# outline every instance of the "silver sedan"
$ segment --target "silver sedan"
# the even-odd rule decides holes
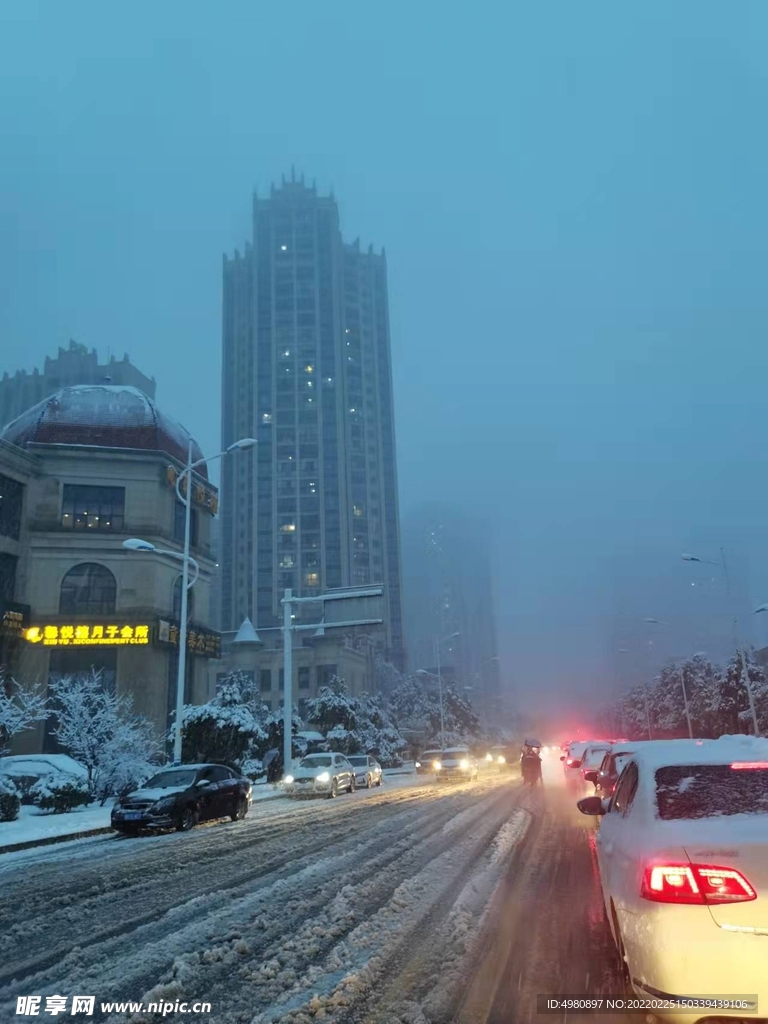
[[[353,765],[355,773],[357,786],[362,786],[368,788],[382,785],[383,775],[382,767],[376,759],[370,755],[350,755],[347,760]]]

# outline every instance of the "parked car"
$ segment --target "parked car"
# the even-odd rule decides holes
[[[463,779],[472,781],[478,778],[478,762],[466,746],[444,749],[435,763],[436,771],[436,778],[440,781],[445,781],[451,779]]]
[[[442,752],[438,749],[428,749],[421,754],[415,761],[415,766],[417,774],[434,774],[436,770],[435,765],[439,760]]]
[[[86,783],[88,774],[85,767],[66,754],[13,755],[0,758],[0,774],[11,778],[21,794],[21,803],[32,804],[31,788],[41,780],[49,784],[82,783]]]
[[[585,750],[581,758],[579,769],[581,776],[582,785],[588,785],[593,782],[590,774],[598,771],[607,754],[611,752],[611,746],[607,743],[601,743],[588,746]],[[588,773],[590,776],[589,780],[587,777]],[[586,788],[584,791],[586,796]]]
[[[201,821],[230,817],[233,821],[245,818],[251,808],[252,792],[251,781],[225,766],[214,764],[190,764],[167,768],[158,772],[140,788],[120,798],[113,807],[111,818],[112,827],[121,833],[134,834],[144,829],[188,831]]]
[[[639,741],[635,743],[631,741],[624,741],[624,743],[619,742],[606,752],[598,770],[584,770],[585,781],[594,783],[595,789],[595,795],[606,798],[611,796],[621,773],[631,757],[634,751],[643,748],[653,741]]]
[[[593,795],[578,802],[581,812],[602,817],[596,845],[602,893],[626,989],[653,999],[737,992],[758,1000],[761,1009],[768,1004],[768,972],[765,968],[765,939],[768,910],[768,742],[750,737],[724,737],[719,740],[656,742],[634,752],[622,772],[610,801]],[[721,1018],[759,1012],[754,1008],[703,1008],[671,1016],[669,1020],[690,1024],[713,1015]]]
[[[565,754],[561,755],[560,759],[563,763],[564,773],[566,783],[570,785],[578,785],[581,779],[581,764],[582,758],[587,748],[591,743],[588,741],[574,741],[569,746]]]
[[[314,753],[303,758],[298,767],[284,777],[284,786],[286,794],[291,797],[306,797],[320,795],[335,798],[341,791],[354,792],[356,788],[356,771],[346,756],[338,753]]]
[[[355,770],[355,777],[356,785],[371,788],[374,786],[382,786],[383,772],[381,764],[371,755],[351,755],[347,757]]]

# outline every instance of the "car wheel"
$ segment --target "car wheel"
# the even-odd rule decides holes
[[[190,831],[197,823],[197,813],[194,807],[188,805],[178,814],[175,823],[175,827],[177,831]]]
[[[230,816],[232,821],[243,820],[248,813],[249,808],[247,798],[241,795],[233,811]]]
[[[333,777],[331,784],[331,789],[328,795],[328,799],[332,799],[338,796],[338,783],[336,777]]]
[[[373,785],[373,781],[372,777],[369,773],[366,777],[366,788],[370,789]]]
[[[350,794],[355,792],[357,787],[356,784],[356,776],[353,774],[350,779],[350,783],[348,789],[348,791]]]
[[[379,787],[382,785],[383,780],[383,776],[381,775],[380,775],[377,781],[376,785]]]
[[[625,995],[634,995],[635,993],[631,980],[631,972],[628,964],[626,960],[626,954],[614,906],[612,906],[612,913],[613,927],[615,938],[615,945],[617,960],[617,968],[621,981],[621,989]]]

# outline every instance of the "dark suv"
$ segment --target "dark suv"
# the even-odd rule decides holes
[[[174,829],[186,832],[201,821],[229,817],[233,820],[240,820],[246,816],[251,806],[251,782],[225,766],[213,764],[194,764],[171,767],[161,770],[139,789],[120,798],[113,807],[110,823],[114,829],[125,834],[135,834],[144,829]]]

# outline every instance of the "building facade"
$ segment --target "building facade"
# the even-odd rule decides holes
[[[46,357],[42,373],[36,368],[30,373],[18,371],[12,376],[5,372],[0,383],[0,429],[30,408],[65,387],[80,385],[119,385],[135,387],[153,401],[155,396],[155,380],[147,377],[132,364],[127,354],[119,361],[113,355],[106,364],[100,364],[95,348],[89,351],[86,346],[71,340],[68,349],[60,347],[56,359]]]
[[[496,618],[497,608],[491,564],[490,547],[483,524],[469,519],[450,507],[432,504],[414,511],[403,521],[403,549],[406,572],[404,578],[404,602],[410,665],[413,670],[423,669],[434,674],[437,667],[436,643],[458,633],[455,639],[440,644],[441,672],[446,679],[449,675],[459,691],[468,695],[476,709],[487,720],[497,712],[502,694],[500,664],[498,657]]]
[[[165,553],[183,550],[184,506],[176,497],[175,481],[186,460],[189,433],[165,416],[138,389],[106,386],[66,388],[34,407],[6,427],[0,439],[0,549],[5,637],[0,649],[3,672],[26,684],[97,670],[105,685],[133,697],[135,712],[149,718],[159,742],[169,729],[176,693],[181,583],[179,558]],[[220,657],[220,636],[210,628],[211,580],[215,566],[210,551],[210,524],[217,507],[217,491],[209,484],[204,464],[196,472],[192,488],[191,551],[201,570],[190,596],[186,697],[189,704],[207,701],[214,691],[208,661]],[[57,749],[50,722],[20,736],[20,752]],[[126,551],[122,541],[133,537],[150,541],[159,551]]]
[[[294,645],[292,651],[292,684],[293,702],[298,708],[300,716],[306,721],[307,702],[316,697],[320,689],[336,677],[344,680],[351,696],[373,695],[373,658],[370,652],[355,649],[342,637],[329,635],[319,637],[311,636]],[[237,637],[224,642],[221,662],[210,665],[216,676],[216,684],[220,683],[228,672],[244,671],[258,687],[261,698],[270,711],[278,711],[284,704],[284,677],[282,640],[278,632],[256,634],[248,619],[238,632]]]
[[[223,303],[222,443],[225,447],[244,435],[259,438],[255,460],[226,462],[222,468],[222,627],[235,630],[247,616],[262,630],[281,623],[280,600],[286,587],[304,596],[339,587],[384,584],[386,621],[380,633],[381,653],[400,666],[404,660],[402,621],[399,519],[386,265],[385,255],[342,242],[337,202],[294,180],[253,201],[252,241],[241,254],[223,260]]]

